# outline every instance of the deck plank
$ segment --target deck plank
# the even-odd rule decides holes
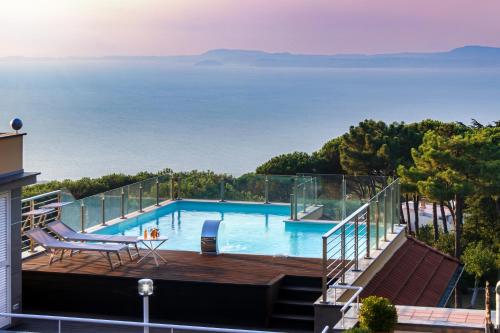
[[[258,255],[230,254],[221,254],[216,256],[202,255],[196,252],[161,250],[161,254],[168,262],[156,267],[152,258],[148,258],[137,265],[136,260],[132,262],[124,255],[124,264],[114,270],[110,269],[105,258],[96,253],[80,253],[66,258],[61,262],[56,262],[49,266],[47,256],[39,255],[23,260],[22,271],[32,271],[70,274],[99,275],[120,277],[141,278],[145,277],[154,279],[235,284],[244,284],[265,285],[270,283],[284,274],[302,276],[321,277],[321,260],[316,258],[279,257]]]

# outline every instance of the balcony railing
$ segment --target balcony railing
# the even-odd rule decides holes
[[[350,270],[359,271],[359,262],[361,257],[370,258],[372,249],[380,249],[379,244],[381,240],[387,241],[387,232],[394,233],[394,225],[399,223],[400,205],[399,180],[395,180],[343,220],[333,228],[322,236],[323,247],[322,262],[322,302],[328,302],[327,292],[330,286],[337,282],[341,284],[345,283],[346,273]]]

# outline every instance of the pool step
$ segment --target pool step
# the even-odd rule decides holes
[[[321,295],[321,278],[293,276],[286,276],[282,279],[278,297],[273,308],[273,312],[270,319],[270,327],[274,329],[290,332],[300,331],[305,332],[312,332],[314,329],[314,303]]]

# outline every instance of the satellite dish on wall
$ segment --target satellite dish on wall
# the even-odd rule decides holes
[[[10,123],[11,128],[16,131],[16,135],[21,128],[22,128],[23,124],[22,120],[18,118],[15,118],[11,120]]]

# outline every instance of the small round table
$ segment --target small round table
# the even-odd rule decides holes
[[[142,237],[138,237],[138,241],[139,241],[149,250],[141,259],[137,261],[137,265],[139,263],[146,258],[146,257],[151,256],[154,258],[156,266],[159,267],[159,264],[157,258],[161,259],[164,263],[168,262],[158,253],[157,249],[164,243],[168,240],[168,237],[159,237],[154,239],[152,238],[145,238],[141,236]]]

